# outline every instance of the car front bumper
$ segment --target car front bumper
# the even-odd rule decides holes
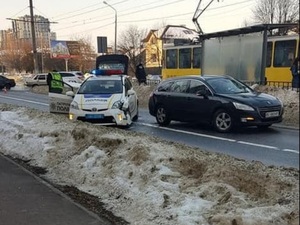
[[[89,122],[98,125],[109,125],[126,126],[130,125],[132,122],[130,117],[129,114],[125,115],[124,111],[123,111],[119,109],[110,109],[102,111],[96,112],[86,111],[74,109],[70,109],[69,114],[69,119],[72,121],[77,121],[77,120],[85,122]]]
[[[263,116],[259,113],[256,111],[247,112],[245,111],[238,111],[240,112],[235,115],[235,121],[236,121],[238,125],[245,126],[260,126],[271,125],[275,123],[279,123],[282,122],[282,118],[283,112],[280,112],[278,116],[271,117],[267,118]]]

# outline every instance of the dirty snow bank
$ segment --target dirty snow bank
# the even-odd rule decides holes
[[[294,225],[299,224],[299,171],[294,169],[272,167],[268,167],[258,162],[249,162],[238,160],[226,155],[211,153],[137,133],[108,127],[98,127],[85,123],[72,123],[63,116],[40,112],[35,110],[4,105],[0,105],[0,151],[5,154],[31,161],[31,165],[47,168],[45,178],[58,184],[73,186],[83,191],[96,196],[116,215],[122,217],[131,224],[148,225],[166,224],[175,225],[193,225],[197,224],[206,225]]]

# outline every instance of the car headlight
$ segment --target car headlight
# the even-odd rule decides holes
[[[70,104],[70,108],[74,109],[79,110],[79,107],[77,102],[75,101],[74,101]]]
[[[236,109],[247,111],[254,111],[254,108],[251,107],[245,104],[237,103],[238,102],[233,102],[233,106],[234,105]]]
[[[122,108],[124,101],[123,100],[119,100],[117,101],[113,104],[111,108],[114,109],[122,109]]]

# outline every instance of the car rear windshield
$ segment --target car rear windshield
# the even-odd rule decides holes
[[[110,94],[121,93],[123,92],[123,88],[121,80],[87,80],[87,81],[83,83],[78,91],[78,94]]]

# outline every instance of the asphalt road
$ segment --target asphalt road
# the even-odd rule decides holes
[[[181,143],[208,151],[228,154],[237,158],[252,161],[260,161],[266,165],[270,165],[299,168],[299,129],[289,129],[274,125],[270,128],[266,130],[259,130],[255,128],[249,128],[240,130],[236,132],[225,134],[218,133],[207,127],[195,124],[190,124],[173,122],[167,127],[161,127],[157,125],[154,117],[150,116],[147,109],[140,109],[140,117],[138,121],[131,126],[130,130],[144,133],[162,138],[168,140]],[[34,93],[25,90],[19,91],[12,90],[6,93],[0,91],[0,103],[6,103],[33,108],[44,111],[48,111],[48,96]]]

